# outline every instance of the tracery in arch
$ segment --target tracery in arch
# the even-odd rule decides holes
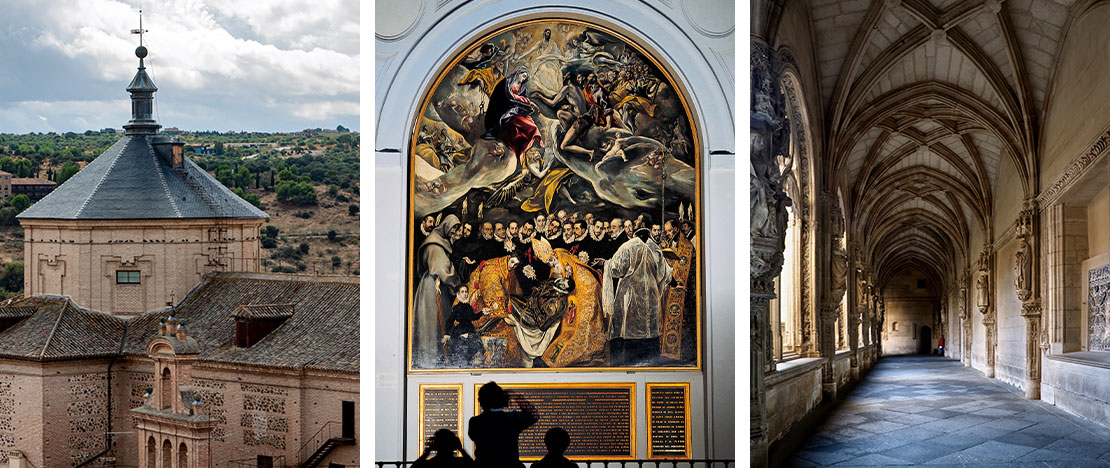
[[[814,300],[812,292],[815,286],[813,271],[814,242],[812,213],[815,200],[811,149],[812,141],[810,129],[811,122],[804,103],[796,69],[789,51],[783,50],[781,54],[785,65],[781,86],[786,98],[790,140],[787,154],[779,157],[779,168],[782,174],[783,186],[792,203],[787,208],[788,216],[782,272],[776,281],[776,299],[771,303],[772,329],[774,333],[772,358],[778,361],[817,354],[817,332]]]

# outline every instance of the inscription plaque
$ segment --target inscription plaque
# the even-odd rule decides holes
[[[647,383],[648,431],[649,435],[648,458],[690,458],[690,442],[689,423],[690,419],[689,390],[689,383]]]
[[[552,427],[561,427],[569,433],[571,443],[564,455],[571,459],[607,458],[612,459],[633,459],[635,455],[635,422],[634,418],[635,384],[631,383],[608,384],[501,384],[502,388],[526,399],[534,406],[539,421],[520,435],[519,452],[522,460],[538,460],[548,453],[543,441],[545,433]],[[475,410],[480,412],[480,405],[475,400]],[[475,384],[475,399],[480,386]],[[511,410],[520,411],[513,403]]]
[[[452,430],[461,438],[465,436],[462,432],[462,420],[463,416],[462,403],[463,384],[443,385],[437,385],[425,384],[420,386],[419,416],[421,432],[419,444],[421,452],[436,431],[445,428]]]

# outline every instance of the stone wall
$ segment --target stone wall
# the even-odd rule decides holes
[[[1016,387],[1024,389],[1025,385],[1026,359],[1026,319],[1021,316],[1021,303],[1018,298],[1014,282],[1013,258],[1018,244],[1011,240],[997,250],[996,264],[994,305],[996,303],[997,329],[997,339],[995,377],[1000,380]]]
[[[1084,153],[1093,140],[1106,130],[1107,122],[1105,116],[1110,114],[1110,88],[1105,85],[1110,79],[1110,65],[1100,47],[1092,47],[1092,44],[1110,44],[1110,30],[1105,27],[1110,21],[1110,5],[1102,4],[1089,10],[1086,14],[1074,20],[1069,29],[1058,60],[1058,67],[1054,75],[1054,83],[1051,89],[1043,122],[1043,132],[1041,140],[1041,187],[1047,187],[1063,174],[1073,159],[1078,155]]]
[[[179,301],[199,282],[204,274],[213,271],[259,271],[260,244],[258,230],[264,220],[222,220],[227,230],[221,243],[211,230],[215,222],[210,220],[87,221],[23,220],[25,269],[24,290],[29,294],[69,295],[79,305],[86,308],[121,315],[132,315],[161,308],[170,300]],[[116,284],[116,270],[141,271],[141,284]],[[222,254],[213,254],[216,247],[224,249]]]
[[[1043,361],[1042,400],[1077,415],[1110,427],[1110,388],[1107,384],[1110,380],[1110,365],[1105,356],[1097,356],[1102,353],[1079,352],[1060,355],[1050,355]]]
[[[1101,191],[1088,205],[1087,209],[1088,245],[1088,251],[1092,256],[1105,253],[1110,252],[1110,185]]]
[[[792,425],[806,416],[821,401],[823,360],[818,358],[792,360],[785,364],[780,364],[784,369],[766,377],[768,432],[768,443],[771,444],[788,433]]]
[[[935,330],[934,313],[939,306],[940,299],[930,285],[922,282],[926,281],[926,276],[919,271],[906,269],[896,274],[884,287],[883,296],[886,307],[886,313],[882,334],[882,346],[884,355],[916,354],[922,345],[922,327],[929,327],[931,331],[931,339],[927,349],[935,348],[941,330]]]

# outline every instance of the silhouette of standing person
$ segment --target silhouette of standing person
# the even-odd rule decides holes
[[[545,433],[544,442],[548,450],[548,454],[544,456],[541,460],[531,465],[531,468],[577,468],[577,464],[571,461],[563,455],[570,443],[569,434],[563,429],[559,427],[553,427]]]
[[[470,418],[468,434],[475,444],[475,459],[477,466],[495,468],[523,468],[524,464],[519,459],[519,434],[537,421],[534,408],[530,402],[518,396],[514,396],[492,381],[480,387],[478,394],[479,403],[483,410],[481,414]],[[505,411],[511,397],[523,411]]]
[[[421,456],[413,463],[412,468],[471,468],[475,466],[475,462],[462,447],[459,439],[454,432],[448,429],[439,429],[433,436],[429,445]],[[453,454],[457,451],[461,453],[461,457],[457,457]],[[429,458],[432,452],[435,452],[435,456]]]

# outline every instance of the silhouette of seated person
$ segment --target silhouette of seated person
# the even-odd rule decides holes
[[[455,433],[449,429],[444,428],[436,431],[424,453],[413,463],[412,468],[471,468],[475,466],[475,462],[462,447],[459,439]],[[459,457],[455,456],[456,451],[460,453]],[[434,452],[434,457],[429,456]]]
[[[530,468],[577,468],[577,464],[571,461],[563,455],[570,443],[569,434],[563,429],[559,427],[553,427],[545,433],[544,442],[548,450],[548,454],[544,456],[541,460],[532,464]]]
[[[469,419],[468,435],[475,444],[475,460],[478,467],[503,468],[523,468],[524,464],[519,461],[519,434],[537,421],[533,405],[525,399],[507,392],[494,382],[490,381],[479,389],[478,398],[482,413]],[[520,407],[521,411],[505,411],[511,399]]]

